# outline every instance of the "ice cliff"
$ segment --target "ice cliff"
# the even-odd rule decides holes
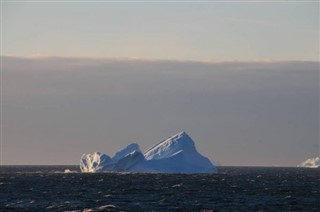
[[[150,148],[143,153],[142,153],[138,144],[131,144],[118,152],[111,158],[107,155],[96,152],[92,154],[83,154],[80,161],[80,168],[82,172],[102,172],[106,171],[125,172],[142,172],[146,173],[150,172],[157,173],[216,173],[217,171],[216,167],[211,163],[209,159],[198,153],[195,147],[194,141],[185,132],[181,132],[164,140]]]
[[[305,161],[298,165],[298,167],[302,167],[315,168],[320,168],[320,157],[314,157],[316,158],[312,158],[308,159]]]

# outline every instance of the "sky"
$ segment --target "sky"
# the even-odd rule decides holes
[[[1,139],[1,163],[9,165],[18,164],[78,164],[82,153],[100,151],[112,156],[117,150],[135,141],[144,150],[163,139],[180,131],[185,131],[193,138],[200,153],[223,165],[260,166],[294,166],[307,159],[319,155],[319,1],[265,1],[261,2],[245,1],[162,2],[62,1],[2,1],[1,25],[1,58],[2,62],[1,87],[2,130]]]
[[[112,2],[62,2],[27,2],[3,1],[3,47],[2,51],[3,55],[24,56],[37,55],[77,57],[121,57],[150,59],[191,60],[209,61],[232,60],[318,60],[319,48],[318,42],[319,32],[319,1],[278,2],[277,1],[267,2],[209,2],[197,3],[196,1],[188,3],[180,3],[156,2],[152,3],[142,2],[131,3],[125,2],[120,3]]]

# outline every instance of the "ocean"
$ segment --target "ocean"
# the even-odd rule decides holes
[[[219,174],[145,174],[123,173],[79,173],[79,166],[1,166],[0,171],[0,211],[207,211],[320,211],[320,169],[268,167],[218,167]]]

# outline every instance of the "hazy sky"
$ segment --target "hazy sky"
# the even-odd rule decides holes
[[[307,158],[318,154],[319,124],[319,93],[318,70],[319,62],[261,62],[239,63],[235,62],[213,63],[165,61],[59,58],[26,59],[4,57],[4,135],[4,157],[9,164],[61,164],[66,163],[77,164],[83,152],[100,151],[111,155],[124,146],[132,142],[138,142],[144,150],[163,139],[180,131],[184,130],[195,140],[198,150],[213,160],[218,160],[225,165],[295,165]]]
[[[44,3],[34,2],[26,2],[4,1],[3,6],[3,55],[25,56],[36,55],[106,57],[127,57],[160,59],[217,60],[263,60],[267,59],[278,60],[318,60],[319,46],[319,1],[281,2],[274,1],[270,2],[229,2],[178,3],[158,3],[137,2],[133,3],[100,2],[64,3],[48,2]]]
[[[199,152],[226,165],[271,165],[294,166],[308,158],[319,155],[319,1],[283,2],[183,2],[75,2],[2,1],[2,102],[2,159],[4,164],[78,164],[83,152],[101,151],[110,155],[131,142],[139,143],[144,150],[163,139],[180,131],[186,131],[195,141]]]

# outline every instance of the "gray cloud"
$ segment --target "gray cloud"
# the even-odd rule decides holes
[[[225,165],[295,165],[307,158],[318,154],[317,146],[319,139],[319,62],[299,62],[295,61],[277,62],[228,62],[210,63],[191,61],[140,60],[126,59],[54,58],[25,58],[3,57],[3,87],[4,158],[6,164],[77,164],[82,153],[99,150],[108,154],[112,154],[121,147],[131,142],[138,142],[145,148],[178,131],[186,130],[195,139],[199,151],[214,160],[218,160]]]

